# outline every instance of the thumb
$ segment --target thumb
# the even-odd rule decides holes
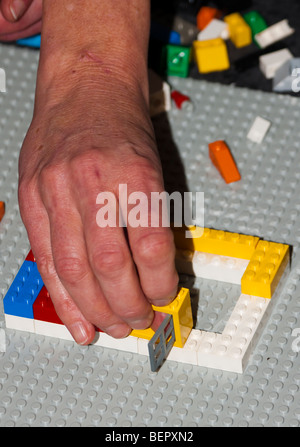
[[[2,0],[1,3],[1,10],[4,17],[4,18],[10,22],[15,22],[21,18],[25,13],[28,9],[33,1],[34,0]]]

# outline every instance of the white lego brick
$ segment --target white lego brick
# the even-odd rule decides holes
[[[285,19],[271,26],[259,33],[255,35],[255,39],[258,44],[261,48],[265,48],[280,40],[285,38],[294,33],[294,29],[289,26],[288,20]]]
[[[166,82],[157,74],[152,70],[148,70],[149,84],[149,100],[150,116],[152,117],[159,114],[159,113],[166,112],[170,111],[172,106],[171,95],[171,89],[170,85]]]
[[[226,325],[222,334],[207,332],[202,332],[202,338],[197,352],[198,360],[198,366],[219,369],[232,372],[242,373],[250,354],[250,348],[252,348],[254,337],[261,322],[271,301],[271,300],[259,297],[254,297],[242,294],[239,299]]]
[[[148,347],[149,340],[141,338],[137,338],[137,344],[138,352],[139,354],[149,356],[149,352]]]
[[[198,40],[201,41],[209,40],[217,38],[221,38],[225,40],[229,38],[229,28],[227,23],[221,20],[215,19],[213,19],[205,28],[205,29],[200,32],[197,37]]]
[[[138,351],[138,338],[133,336],[129,336],[125,338],[121,339],[116,339],[103,332],[99,332],[99,336],[96,337],[94,343],[93,341],[93,345],[100,346],[107,348],[116,349],[116,350],[125,351],[133,353],[137,353]]]
[[[176,267],[179,273],[187,274],[206,279],[220,281],[235,284],[241,284],[241,279],[249,263],[249,260],[240,259],[195,251],[193,252],[186,250],[177,250],[176,255]]]
[[[34,320],[35,329],[35,333],[41,335],[72,341],[75,341],[66,327],[65,325],[49,322],[38,320]]]
[[[186,363],[194,365],[198,365],[198,357],[197,353],[199,348],[202,337],[202,331],[193,329],[190,334],[183,348],[173,347],[168,355],[167,360],[171,360],[176,361],[182,363]]]
[[[30,332],[35,333],[34,319],[22,317],[6,314],[5,314],[5,320],[6,328]]]
[[[256,143],[261,143],[264,139],[271,125],[271,122],[261,117],[257,116],[252,126],[251,127],[247,136],[248,139]]]
[[[276,72],[284,63],[293,58],[293,56],[291,52],[287,49],[284,49],[277,51],[264,55],[260,56],[259,61],[259,65],[261,70],[267,79],[272,79],[275,75]]]
[[[300,84],[300,58],[292,58],[283,64],[276,72],[273,81],[273,91],[280,92],[285,92],[285,91],[298,93],[300,90],[299,86]]]

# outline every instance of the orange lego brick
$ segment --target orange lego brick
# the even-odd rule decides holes
[[[213,163],[220,173],[227,184],[238,181],[242,178],[239,172],[233,157],[230,150],[225,141],[216,141],[216,142],[209,144],[209,155]]]
[[[5,203],[2,201],[0,201],[0,222],[4,216],[5,212]]]
[[[199,10],[199,11],[197,15],[197,25],[198,29],[202,30],[209,24],[212,19],[216,18],[216,19],[221,17],[222,13],[216,8],[205,6]]]

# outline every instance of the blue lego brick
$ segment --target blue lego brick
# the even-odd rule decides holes
[[[43,282],[40,274],[38,271],[36,262],[27,261],[25,260],[16,276],[3,301],[4,309],[4,313],[6,314],[33,319],[33,304],[43,286]]]
[[[35,48],[40,48],[41,44],[41,36],[39,33],[39,35],[28,37],[29,38],[20,39],[16,42],[18,45],[30,47]]]
[[[180,34],[176,31],[170,29],[156,22],[152,21],[151,24],[151,28],[150,35],[152,39],[154,39],[158,40],[167,44],[180,45],[181,43],[181,38]]]

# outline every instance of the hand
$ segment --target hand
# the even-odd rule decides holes
[[[42,0],[1,0],[0,7],[0,41],[13,41],[40,33],[41,32],[42,16]]]
[[[150,303],[161,306],[171,303],[177,292],[178,277],[174,265],[175,250],[170,228],[127,228],[127,238],[122,228],[99,228],[96,222],[96,216],[100,206],[96,204],[97,195],[103,191],[111,191],[117,196],[119,184],[127,184],[128,193],[142,191],[150,198],[151,191],[164,191],[162,173],[144,93],[145,89],[118,75],[102,76],[97,58],[88,52],[82,55],[82,64],[90,67],[87,76],[84,69],[68,71],[71,75],[67,78],[59,73],[49,84],[43,72],[39,73],[34,117],[21,151],[19,169],[20,178],[19,191],[20,210],[39,269],[59,316],[79,344],[89,344],[95,336],[94,326],[117,338],[127,336],[132,329],[143,329],[153,324],[154,317]]]

